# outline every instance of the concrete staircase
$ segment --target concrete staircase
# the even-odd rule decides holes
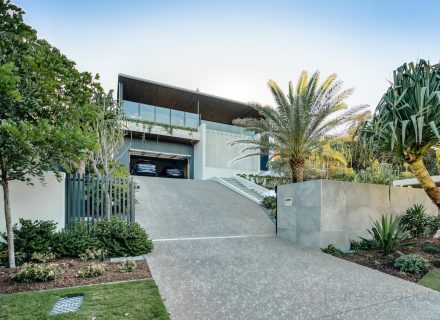
[[[247,187],[243,184],[234,178],[232,177],[230,178],[223,178],[223,180],[224,180],[235,187],[248,194],[256,199],[261,203],[264,197],[265,196],[261,194],[254,190]]]
[[[221,184],[238,193],[252,201],[260,205],[265,196],[274,195],[276,194],[272,191],[264,188],[254,183],[243,178],[236,176],[232,176],[234,177],[225,178],[215,177],[210,179]]]

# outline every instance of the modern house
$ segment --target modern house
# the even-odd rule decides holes
[[[123,107],[127,121],[127,134],[123,145],[116,156],[122,162],[132,169],[137,162],[150,161],[156,164],[158,173],[165,167],[182,168],[185,178],[202,180],[214,177],[229,177],[239,173],[257,174],[267,169],[267,156],[252,156],[233,162],[233,160],[243,155],[243,145],[230,146],[228,143],[235,140],[252,137],[253,133],[232,124],[234,119],[248,117],[257,117],[258,113],[247,104],[191,90],[181,88],[122,74],[118,75],[118,97],[123,103]]]

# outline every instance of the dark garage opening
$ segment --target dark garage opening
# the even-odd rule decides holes
[[[189,173],[188,166],[189,162],[188,156],[176,155],[159,153],[143,152],[130,152],[130,170],[132,174],[136,174],[135,166],[139,163],[152,162],[156,167],[156,172],[155,176],[160,177],[166,177],[171,178],[166,173],[165,168],[177,168],[182,170],[184,179],[189,179]]]

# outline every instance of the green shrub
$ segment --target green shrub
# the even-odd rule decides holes
[[[361,170],[356,174],[354,178],[354,182],[362,183],[381,184],[389,185],[397,176],[394,169],[392,165],[387,163],[380,163],[379,161],[375,160],[371,166],[363,170]]]
[[[440,259],[436,259],[432,261],[433,266],[436,266],[434,267],[439,268],[440,266]]]
[[[142,255],[151,252],[153,245],[146,232],[138,223],[130,222],[116,218],[98,221],[95,225],[95,236],[100,243],[102,248],[106,251],[109,257],[118,257]]]
[[[401,224],[404,230],[410,231],[409,232],[412,237],[432,236],[437,230],[438,226],[438,218],[428,215],[424,206],[420,204],[415,204],[414,206],[407,209],[405,213],[401,218]]]
[[[38,253],[36,252],[32,254],[31,259],[31,260],[42,263],[45,263],[51,260],[55,259],[55,255],[52,253]]]
[[[104,260],[106,256],[106,252],[104,250],[100,249],[86,249],[84,253],[80,254],[79,257],[82,261],[95,260]]]
[[[354,251],[366,251],[377,250],[378,248],[378,246],[375,240],[371,239],[361,239],[360,241],[350,240],[350,249]]]
[[[269,211],[270,211],[272,217],[275,218],[276,218],[277,210],[277,198],[274,196],[267,196],[263,198],[262,203],[261,203],[263,207]]]
[[[277,198],[274,196],[267,196],[263,198],[262,203],[263,207],[267,209],[276,209],[277,205]]]
[[[66,226],[62,231],[58,232],[55,236],[55,252],[62,256],[75,257],[79,257],[79,255],[84,253],[88,250],[95,250],[100,248],[100,243],[93,234],[93,225],[90,223],[78,221]]]
[[[38,282],[44,282],[49,281],[55,279],[59,275],[60,271],[60,266],[57,264],[41,264],[25,263],[19,268],[17,272],[13,273],[11,277],[14,281],[25,283]]]
[[[8,254],[7,250],[6,250],[2,248],[0,250],[0,266],[5,266],[5,268],[8,264]]]
[[[133,272],[136,268],[136,261],[126,260],[122,262],[120,266],[120,270],[123,272]]]
[[[19,223],[14,225],[13,229],[14,235],[14,245],[15,251],[21,253],[24,257],[25,262],[30,260],[33,253],[46,253],[51,252],[54,243],[54,239],[56,228],[56,223],[52,221],[45,221],[37,220],[33,221],[24,219],[19,219]],[[7,243],[7,237],[5,233],[0,235]]]
[[[429,267],[429,262],[425,259],[416,254],[410,254],[408,255],[402,255],[395,260],[394,266],[398,269],[403,272],[410,273],[419,273],[427,271]]]
[[[339,257],[339,256],[343,255],[343,251],[337,248],[332,244],[330,244],[325,248],[321,248],[321,251],[325,253],[329,254],[333,256]]]
[[[97,277],[101,275],[105,272],[105,267],[101,264],[91,263],[91,264],[81,267],[76,276],[78,278],[90,278]]]
[[[408,237],[408,233],[401,228],[400,223],[400,218],[386,215],[382,215],[380,220],[373,221],[373,226],[371,230],[367,230],[372,236],[377,245],[379,250],[384,254],[388,254],[394,251],[396,247],[400,245],[402,240],[406,239]],[[360,238],[364,241],[366,239]]]
[[[426,234],[428,237],[432,237],[437,232],[440,227],[440,221],[438,216],[429,216],[426,230]]]
[[[6,249],[0,249],[0,266],[8,267],[8,261],[9,263],[7,247],[6,245]],[[15,257],[16,263],[17,265],[21,265],[24,261],[25,263],[25,256],[23,253],[19,252],[15,252]]]
[[[434,254],[438,254],[440,253],[440,249],[439,247],[429,246],[428,246],[423,249],[423,251],[426,253]]]

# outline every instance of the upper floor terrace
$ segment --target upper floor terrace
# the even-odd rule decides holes
[[[141,131],[150,130],[157,126],[167,129],[169,131],[180,130],[196,132],[201,124],[205,124],[207,129],[242,135],[253,135],[242,128],[232,124],[233,120],[238,118],[258,116],[258,112],[248,105],[240,102],[211,95],[196,91],[181,88],[134,77],[120,74],[118,86],[118,98],[123,101],[125,115],[129,122],[138,124],[134,127]],[[133,123],[129,129],[133,130]]]

